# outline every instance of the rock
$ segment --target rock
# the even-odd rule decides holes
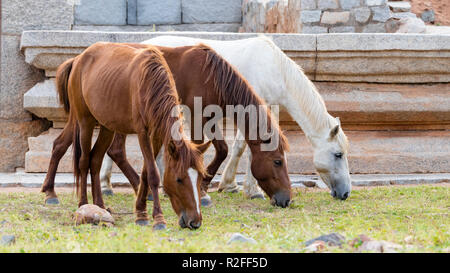
[[[365,234],[360,234],[362,235],[357,235],[359,236],[355,238],[348,244],[351,246],[355,248],[357,248],[363,244],[365,242],[373,240]]]
[[[355,27],[353,26],[340,26],[336,27],[331,27],[329,31],[329,33],[354,33],[355,31]]]
[[[301,9],[301,0],[277,1],[244,0],[242,6],[242,27],[239,32],[276,33],[299,33],[301,27],[300,18],[302,13],[305,12],[306,20],[308,21],[313,20],[313,21],[317,20],[318,15],[320,21],[320,11],[308,11]]]
[[[339,7],[338,2],[337,0],[319,0],[318,3],[318,5],[319,9],[323,10],[332,9],[337,9]]]
[[[255,244],[257,242],[253,238],[247,237],[239,233],[234,233],[231,237],[227,243],[228,244],[235,242],[239,242]]]
[[[353,9],[353,13],[356,21],[359,23],[366,23],[369,19],[371,14],[371,10],[367,7],[363,7],[359,8]]]
[[[301,9],[304,10],[309,10],[316,9],[317,5],[316,7],[316,1],[314,0],[301,0]]]
[[[329,233],[331,234],[323,235],[305,242],[305,245],[308,246],[318,241],[321,241],[325,243],[330,246],[341,246],[344,241],[345,243],[345,237],[337,233]]]
[[[74,219],[75,219],[77,225],[82,224],[96,224],[103,223],[107,225],[112,225],[114,224],[114,220],[110,213],[106,210],[101,208],[96,205],[90,204],[86,204],[78,208],[74,215]]]
[[[421,15],[421,19],[425,22],[429,22],[434,23],[435,19],[435,14],[433,10],[428,10],[424,11]]]
[[[391,242],[383,241],[378,241],[373,240],[369,241],[365,241],[358,249],[358,251],[367,251],[371,252],[388,253],[394,253],[403,248],[402,247],[402,246]]]
[[[80,25],[127,25],[127,0],[98,0],[96,1],[82,1],[80,5],[75,5],[75,24]]]
[[[181,0],[167,0],[163,1],[157,0],[137,0],[137,24],[140,25],[165,24],[181,24]]]
[[[347,11],[343,12],[333,12],[325,11],[322,16],[321,23],[333,25],[339,23],[345,23],[349,21],[350,16],[350,12]]]
[[[415,14],[411,12],[401,12],[397,13],[393,13],[391,14],[391,18],[395,18],[400,19],[409,17],[416,18],[417,18],[416,14]]]
[[[322,251],[326,249],[326,243],[323,241],[319,241],[321,240],[317,241],[316,241],[305,248],[305,251],[310,252],[318,252]]]
[[[181,1],[182,15],[182,23],[232,23],[241,22],[242,16],[241,6],[243,8],[246,2],[242,3],[242,0],[229,0],[225,1],[219,0],[210,0],[206,1],[202,0],[191,0],[187,1]]]
[[[317,26],[303,26],[302,31],[303,34],[312,34],[327,33],[328,31],[329,30],[325,27]]]
[[[409,12],[411,9],[411,5],[409,2],[403,1],[388,1],[388,5],[390,9],[394,12]]]
[[[385,22],[391,17],[391,13],[389,8],[387,6],[384,6],[380,7],[373,7],[371,8],[373,15],[372,20],[375,21],[381,22]]]
[[[342,9],[346,9],[346,10],[356,7],[360,6],[360,1],[358,0],[340,0],[340,4]]]
[[[301,12],[301,21],[304,23],[312,23],[319,22],[320,20],[321,14],[321,10],[306,10]]]
[[[388,0],[365,0],[365,4],[368,6],[377,6],[386,5],[387,1]]]
[[[379,23],[375,24],[369,24],[363,28],[363,33],[384,33],[386,32],[385,25],[384,23]]]
[[[312,181],[305,181],[301,182],[307,187],[314,187],[316,186],[316,182]]]
[[[13,235],[4,235],[1,237],[0,244],[5,246],[10,245],[15,243],[16,237]]]
[[[400,19],[399,23],[400,23],[399,27],[396,33],[425,33],[426,29],[425,23],[420,19],[418,18],[406,17],[408,18],[404,18]]]

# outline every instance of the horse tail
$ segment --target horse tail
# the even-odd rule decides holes
[[[71,58],[59,66],[56,75],[56,87],[58,92],[60,104],[64,106],[65,113],[69,113],[70,107],[68,95],[68,82],[74,59],[75,58]]]
[[[73,127],[74,125],[73,136],[73,163],[74,175],[76,179],[76,186],[77,192],[78,194],[79,183],[79,179],[81,171],[80,170],[79,163],[81,156],[80,134],[80,128],[78,124],[79,123],[75,121]]]

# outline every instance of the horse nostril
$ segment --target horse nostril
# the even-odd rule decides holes
[[[285,204],[284,204],[283,208],[288,207],[290,203],[290,199],[286,199],[288,200],[285,200]]]
[[[190,221],[189,223],[189,227],[192,229],[196,229],[200,227],[201,226],[201,222],[199,220],[198,222]]]
[[[348,197],[349,196],[349,192],[348,192],[344,193],[344,195],[342,196],[342,200],[346,200]]]
[[[334,197],[335,199],[336,195],[336,191],[334,190],[333,189],[331,193],[332,197]]]

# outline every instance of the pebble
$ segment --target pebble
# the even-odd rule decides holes
[[[15,243],[16,237],[13,235],[3,235],[1,238],[0,244],[3,245],[10,245]]]
[[[75,219],[77,225],[82,224],[99,224],[100,222],[106,225],[113,225],[114,223],[114,219],[110,213],[106,210],[101,208],[96,205],[90,204],[86,204],[78,208],[74,215],[74,219]]]
[[[328,245],[329,246],[341,246],[344,241],[345,243],[345,237],[337,233],[330,233],[332,234],[323,235],[316,238],[310,240],[305,243],[307,245],[305,246],[310,246],[312,244],[317,241],[322,241]]]
[[[227,244],[229,244],[233,242],[239,242],[250,243],[254,244],[257,242],[253,238],[247,237],[239,233],[234,233],[229,240]]]

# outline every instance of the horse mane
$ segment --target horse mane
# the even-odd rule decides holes
[[[249,105],[265,105],[265,103],[254,91],[252,87],[244,77],[230,64],[210,47],[201,43],[193,47],[197,50],[200,50],[206,53],[206,58],[201,71],[207,75],[205,82],[213,81],[214,89],[218,97],[218,103],[223,109],[228,105],[242,105],[246,107]],[[280,142],[279,148],[287,151],[289,147],[287,139],[277,124],[272,119],[270,111],[266,111],[269,125],[269,129],[272,128],[278,133]]]
[[[160,137],[167,150],[169,142],[173,139],[172,133],[180,133],[178,140],[172,141],[176,146],[178,154],[177,167],[178,170],[186,171],[192,164],[202,175],[206,175],[201,154],[193,144],[184,137],[182,117],[181,112],[179,107],[180,103],[172,73],[162,54],[157,48],[149,46],[148,48],[142,49],[140,53],[145,56],[141,62],[139,67],[140,75],[138,87],[138,91],[142,100],[141,115],[145,118],[146,122],[149,126],[150,134]],[[171,132],[175,122],[179,122],[179,132]],[[176,116],[172,114],[175,111]]]
[[[326,129],[331,129],[339,123],[328,112],[322,97],[313,83],[304,73],[303,69],[283,52],[270,38],[264,35],[260,35],[256,38],[270,46],[278,61],[280,66],[279,70],[282,71],[283,79],[286,85],[287,90],[286,91],[291,93],[296,100],[313,127],[316,132]],[[340,129],[336,137],[341,147],[346,150],[348,149],[348,141],[342,129]]]

